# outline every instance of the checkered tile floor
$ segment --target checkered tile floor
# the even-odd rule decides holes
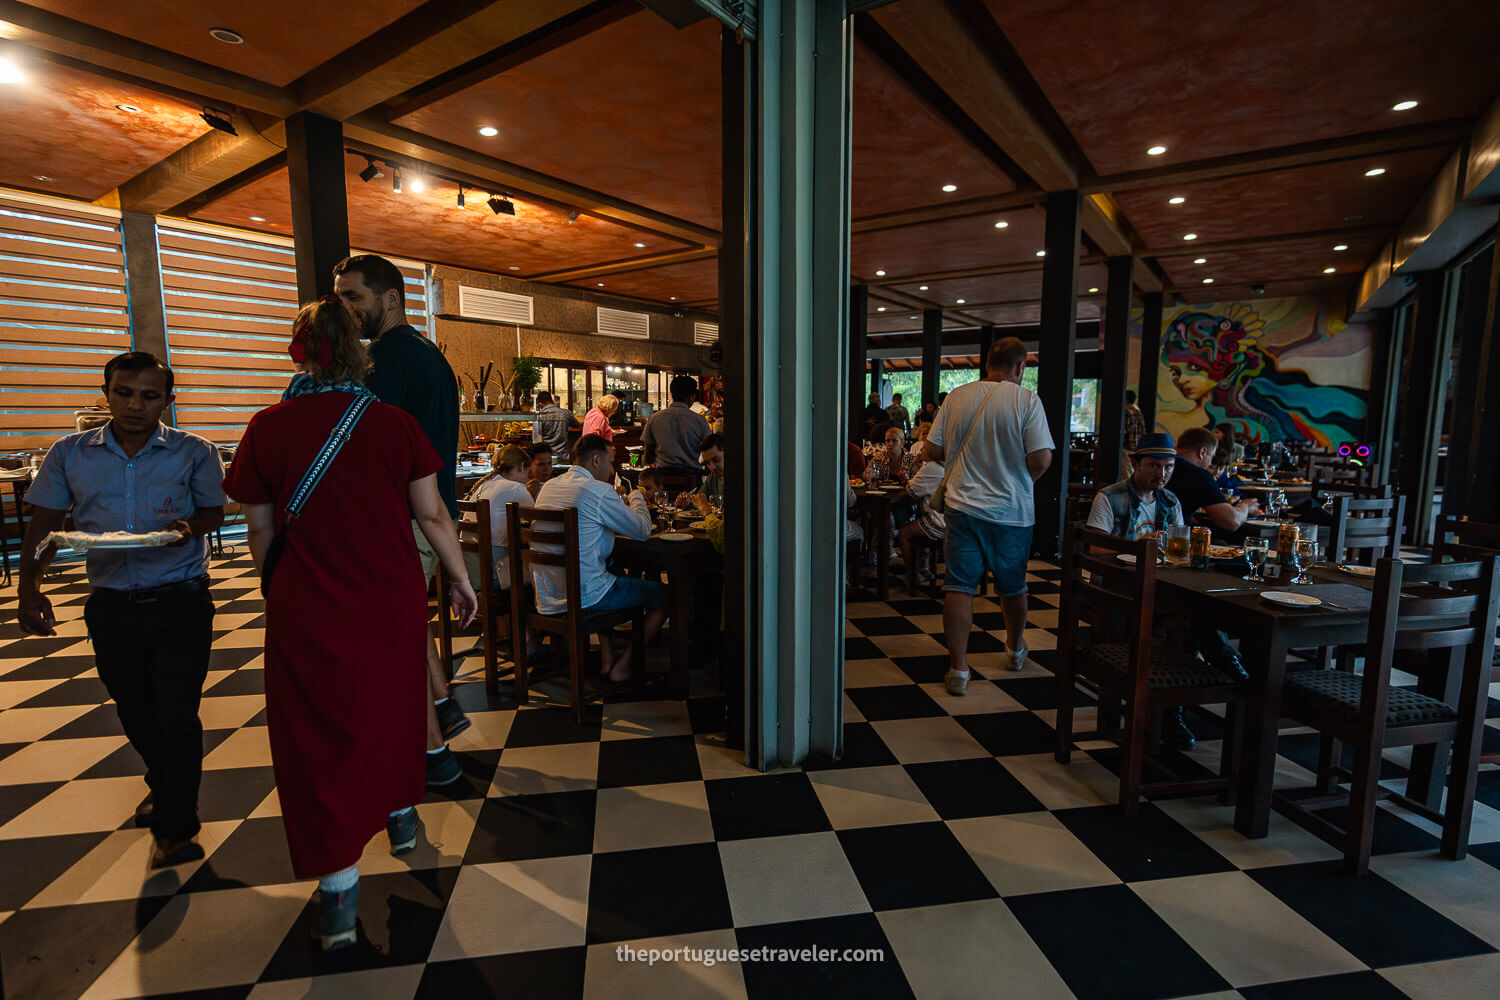
[[[1372,875],[1342,877],[1332,848],[1275,815],[1268,839],[1247,842],[1232,831],[1230,810],[1208,797],[1158,801],[1128,821],[1114,807],[1116,752],[1088,742],[1067,768],[1051,760],[1057,571],[1033,564],[1032,661],[1019,673],[998,670],[1002,626],[997,605],[980,600],[973,643],[976,676],[965,699],[946,696],[939,606],[926,598],[878,602],[856,593],[848,610],[847,757],[774,774],[748,772],[718,738],[714,698],[595,705],[591,725],[577,729],[565,709],[488,704],[475,682],[457,689],[476,724],[455,743],[467,775],[454,791],[431,794],[420,807],[426,835],[413,855],[393,860],[378,836],[365,856],[359,946],[326,956],[313,943],[315,883],[292,879],[273,786],[263,712],[261,607],[247,558],[215,562],[218,631],[203,709],[206,754],[201,809],[206,861],[156,873],[147,870],[149,836],[129,823],[146,787],[97,677],[79,614],[87,590],[76,567],[49,585],[63,622],[58,639],[21,639],[13,620],[0,626],[0,980],[5,997],[105,1000],[138,996],[411,998],[415,997],[998,997],[1491,998],[1500,972],[1500,771],[1485,770],[1471,856],[1460,864],[1438,859],[1432,827],[1381,809]],[[630,963],[617,958],[622,946],[880,948],[883,960],[863,963]],[[1308,780],[1312,738],[1282,737],[1284,780]],[[1194,719],[1201,745],[1180,767],[1212,762],[1218,750],[1212,720]]]

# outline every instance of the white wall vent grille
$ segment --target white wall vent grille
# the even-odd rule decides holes
[[[533,297],[461,285],[459,289],[459,315],[465,318],[512,324],[533,325]]]
[[[706,346],[711,345],[719,339],[719,326],[714,323],[694,322],[694,345]]]
[[[598,307],[597,312],[597,329],[600,334],[641,339],[649,339],[649,314]]]

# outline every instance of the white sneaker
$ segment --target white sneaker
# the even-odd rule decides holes
[[[950,669],[945,676],[945,681],[948,693],[955,696],[961,697],[965,695],[970,675],[966,673],[962,674]]]
[[[1013,651],[1009,653],[1011,660],[1009,665],[1011,670],[1016,671],[1024,670],[1026,665],[1026,661],[1029,651],[1027,647],[1023,644]]]

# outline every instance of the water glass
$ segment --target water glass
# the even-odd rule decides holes
[[[1244,556],[1252,571],[1242,579],[1252,582],[1265,582],[1266,578],[1261,574],[1261,568],[1266,561],[1268,549],[1268,541],[1265,537],[1257,536],[1249,536],[1244,539]]]
[[[1293,584],[1304,585],[1312,584],[1316,582],[1306,574],[1321,561],[1321,550],[1314,539],[1299,539],[1296,546],[1296,558],[1299,565],[1300,571],[1297,577],[1291,581]]]
[[[722,517],[724,505],[724,498],[722,494],[711,494],[709,498],[710,505],[716,514]]]

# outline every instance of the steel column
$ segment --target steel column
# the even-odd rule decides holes
[[[1163,292],[1148,292],[1143,295],[1142,326],[1137,388],[1138,405],[1142,411],[1147,432],[1156,431],[1156,415],[1160,366],[1160,347],[1163,311]]]
[[[858,416],[867,404],[867,393],[865,387],[865,377],[867,372],[868,300],[868,285],[850,285],[848,318],[849,334],[849,368],[848,411],[856,416],[848,421],[848,438],[856,443],[861,440],[862,421]],[[878,376],[871,379],[872,391],[878,391]]]
[[[1487,282],[1485,286],[1486,301],[1481,337],[1477,338],[1471,363],[1466,354],[1463,366],[1477,370],[1478,376],[1471,397],[1461,397],[1460,402],[1472,397],[1472,405],[1468,411],[1470,436],[1466,448],[1458,434],[1450,441],[1449,463],[1462,462],[1463,468],[1457,480],[1462,488],[1462,512],[1473,519],[1493,523],[1500,522],[1500,472],[1495,457],[1500,444],[1500,379],[1494,370],[1500,350],[1496,342],[1500,337],[1500,245],[1491,247]],[[1465,409],[1459,408],[1460,419],[1465,415]]]
[[[939,393],[939,374],[941,370],[941,347],[943,320],[943,311],[939,309],[926,309],[923,313],[921,388],[923,405],[930,402],[936,404]]]
[[[980,378],[984,378],[986,373],[986,364],[989,352],[996,339],[996,327],[992,325],[983,325],[979,327],[977,344],[979,360]]]
[[[1406,538],[1407,544],[1426,544],[1432,509],[1442,405],[1442,382],[1447,370],[1448,346],[1442,323],[1445,281],[1441,271],[1419,273],[1414,310],[1414,320],[1407,337],[1405,385],[1401,407],[1398,477],[1399,491],[1408,496]]]
[[[1046,204],[1045,246],[1038,358],[1038,390],[1056,447],[1050,467],[1035,486],[1036,522],[1032,548],[1045,559],[1059,556],[1066,506],[1065,499],[1069,476],[1070,436],[1081,225],[1081,193],[1074,190],[1048,194]]]
[[[1120,478],[1124,423],[1124,394],[1127,379],[1129,335],[1129,316],[1131,307],[1134,263],[1133,256],[1118,256],[1107,260],[1108,275],[1103,335],[1104,339],[1099,380],[1099,416],[1096,452],[1097,475],[1100,483],[1112,483]]]
[[[310,112],[300,112],[285,120],[290,197],[299,302],[307,303],[333,291],[332,268],[348,254],[349,242],[344,143],[341,123]]]

